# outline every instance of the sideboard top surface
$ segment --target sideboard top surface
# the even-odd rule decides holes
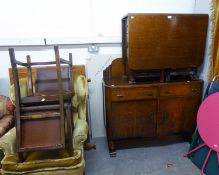
[[[159,86],[163,85],[162,86],[174,84],[191,84],[199,82],[202,82],[202,80],[184,81],[179,81],[175,82],[177,81],[167,82],[151,82],[137,83],[131,84],[126,80],[121,79],[117,78],[119,79],[114,78],[116,79],[104,80],[103,81],[104,86],[111,88],[121,88],[128,87],[126,88],[139,87],[146,87]]]

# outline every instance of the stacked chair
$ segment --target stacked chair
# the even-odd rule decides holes
[[[58,46],[54,46],[55,56],[55,61],[43,62],[31,62],[30,56],[27,56],[27,61],[26,63],[16,60],[14,51],[11,47],[9,50],[13,74],[16,103],[16,136],[17,150],[20,162],[24,162],[24,152],[44,151],[67,148],[69,156],[73,156],[73,145],[72,141],[73,133],[71,100],[74,94],[73,82],[72,63],[72,54],[69,54],[69,60],[65,60],[60,58]],[[18,76],[17,65],[27,67],[27,74],[28,96],[24,97],[21,97],[19,80]],[[32,67],[37,66],[45,66],[48,65],[56,65],[45,68],[38,69],[35,82],[35,88],[34,90],[33,83]]]

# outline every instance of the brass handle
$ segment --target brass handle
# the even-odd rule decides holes
[[[124,97],[126,95],[122,94],[118,94],[115,96],[120,97]]]

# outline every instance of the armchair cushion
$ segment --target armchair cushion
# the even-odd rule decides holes
[[[83,143],[87,137],[87,133],[86,135],[88,129],[86,121],[78,119],[80,120],[77,120],[74,135],[74,139],[73,141],[75,149],[73,157],[67,157],[68,153],[64,150],[56,150],[48,152],[34,152],[26,154],[25,162],[21,163],[17,163],[18,159],[16,152],[16,131],[15,127],[12,129],[1,138],[0,145],[1,148],[4,149],[5,156],[2,162],[2,169],[1,171],[3,175],[9,174],[14,175],[22,174],[33,175],[57,175],[61,174],[70,175],[82,175],[84,170],[84,166],[83,151]]]
[[[49,175],[47,174],[56,175],[62,174],[69,175],[82,175],[83,173],[84,165],[84,161],[82,158],[81,154],[81,150],[78,150],[74,151],[74,155],[70,157],[66,156],[68,155],[66,151],[64,150],[55,150],[57,151],[43,152],[37,152],[31,153],[26,155],[26,159],[25,162],[19,163],[17,163],[18,159],[17,155],[11,155],[5,156],[5,157],[2,162],[2,174],[7,174],[16,175],[20,174],[43,175]],[[56,159],[53,158],[56,157]]]

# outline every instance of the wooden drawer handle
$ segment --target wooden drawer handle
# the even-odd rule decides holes
[[[149,97],[153,96],[153,93],[147,93],[146,96],[150,96]]]
[[[126,95],[122,94],[118,94],[115,96],[120,97],[124,97]]]

